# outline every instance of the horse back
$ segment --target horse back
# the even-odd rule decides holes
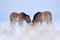
[[[42,14],[42,20],[47,21],[52,20],[52,16],[51,12],[47,11],[43,12],[41,12]]]
[[[15,12],[12,12],[10,16],[10,21],[12,21],[12,20],[17,18],[19,14]]]

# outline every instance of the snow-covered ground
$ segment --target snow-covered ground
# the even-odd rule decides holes
[[[0,24],[0,40],[60,40],[60,26],[56,25],[40,25],[42,26],[39,25],[35,26],[31,26],[29,25],[25,27],[23,26],[15,26],[12,30],[12,27],[11,26],[4,23],[5,24]]]

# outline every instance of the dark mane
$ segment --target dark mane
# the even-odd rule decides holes
[[[42,12],[38,12],[34,15],[32,23],[33,22],[34,22],[35,19],[37,15],[38,14]]]
[[[28,15],[23,12],[20,13],[23,14],[26,18],[26,16],[30,16]]]

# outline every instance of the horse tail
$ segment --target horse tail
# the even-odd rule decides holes
[[[52,16],[51,12],[49,12],[50,16],[50,23],[52,23]]]
[[[49,12],[50,16],[50,20],[52,20],[52,16],[51,12]]]
[[[10,21],[12,21],[13,15],[17,12],[12,12],[10,16]]]
[[[12,13],[10,16],[10,21],[12,21]]]

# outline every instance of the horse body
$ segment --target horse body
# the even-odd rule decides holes
[[[18,16],[19,14],[15,12],[14,12],[10,15],[10,19],[11,23],[13,21],[18,21]]]
[[[40,22],[42,25],[42,22],[45,22],[50,23],[48,22],[52,23],[52,16],[51,12],[47,11],[43,11],[45,12],[38,12],[35,14],[32,22],[33,22],[33,24]]]
[[[20,25],[22,25],[24,20],[28,23],[32,22],[31,21],[30,18],[31,17],[23,12],[20,13],[12,12],[10,16],[10,20],[11,24],[14,24],[14,26],[17,21],[19,24]]]
[[[41,12],[42,14],[41,15],[42,21],[46,22],[45,21],[47,22],[52,20],[52,14],[50,12],[46,11],[45,12]]]

